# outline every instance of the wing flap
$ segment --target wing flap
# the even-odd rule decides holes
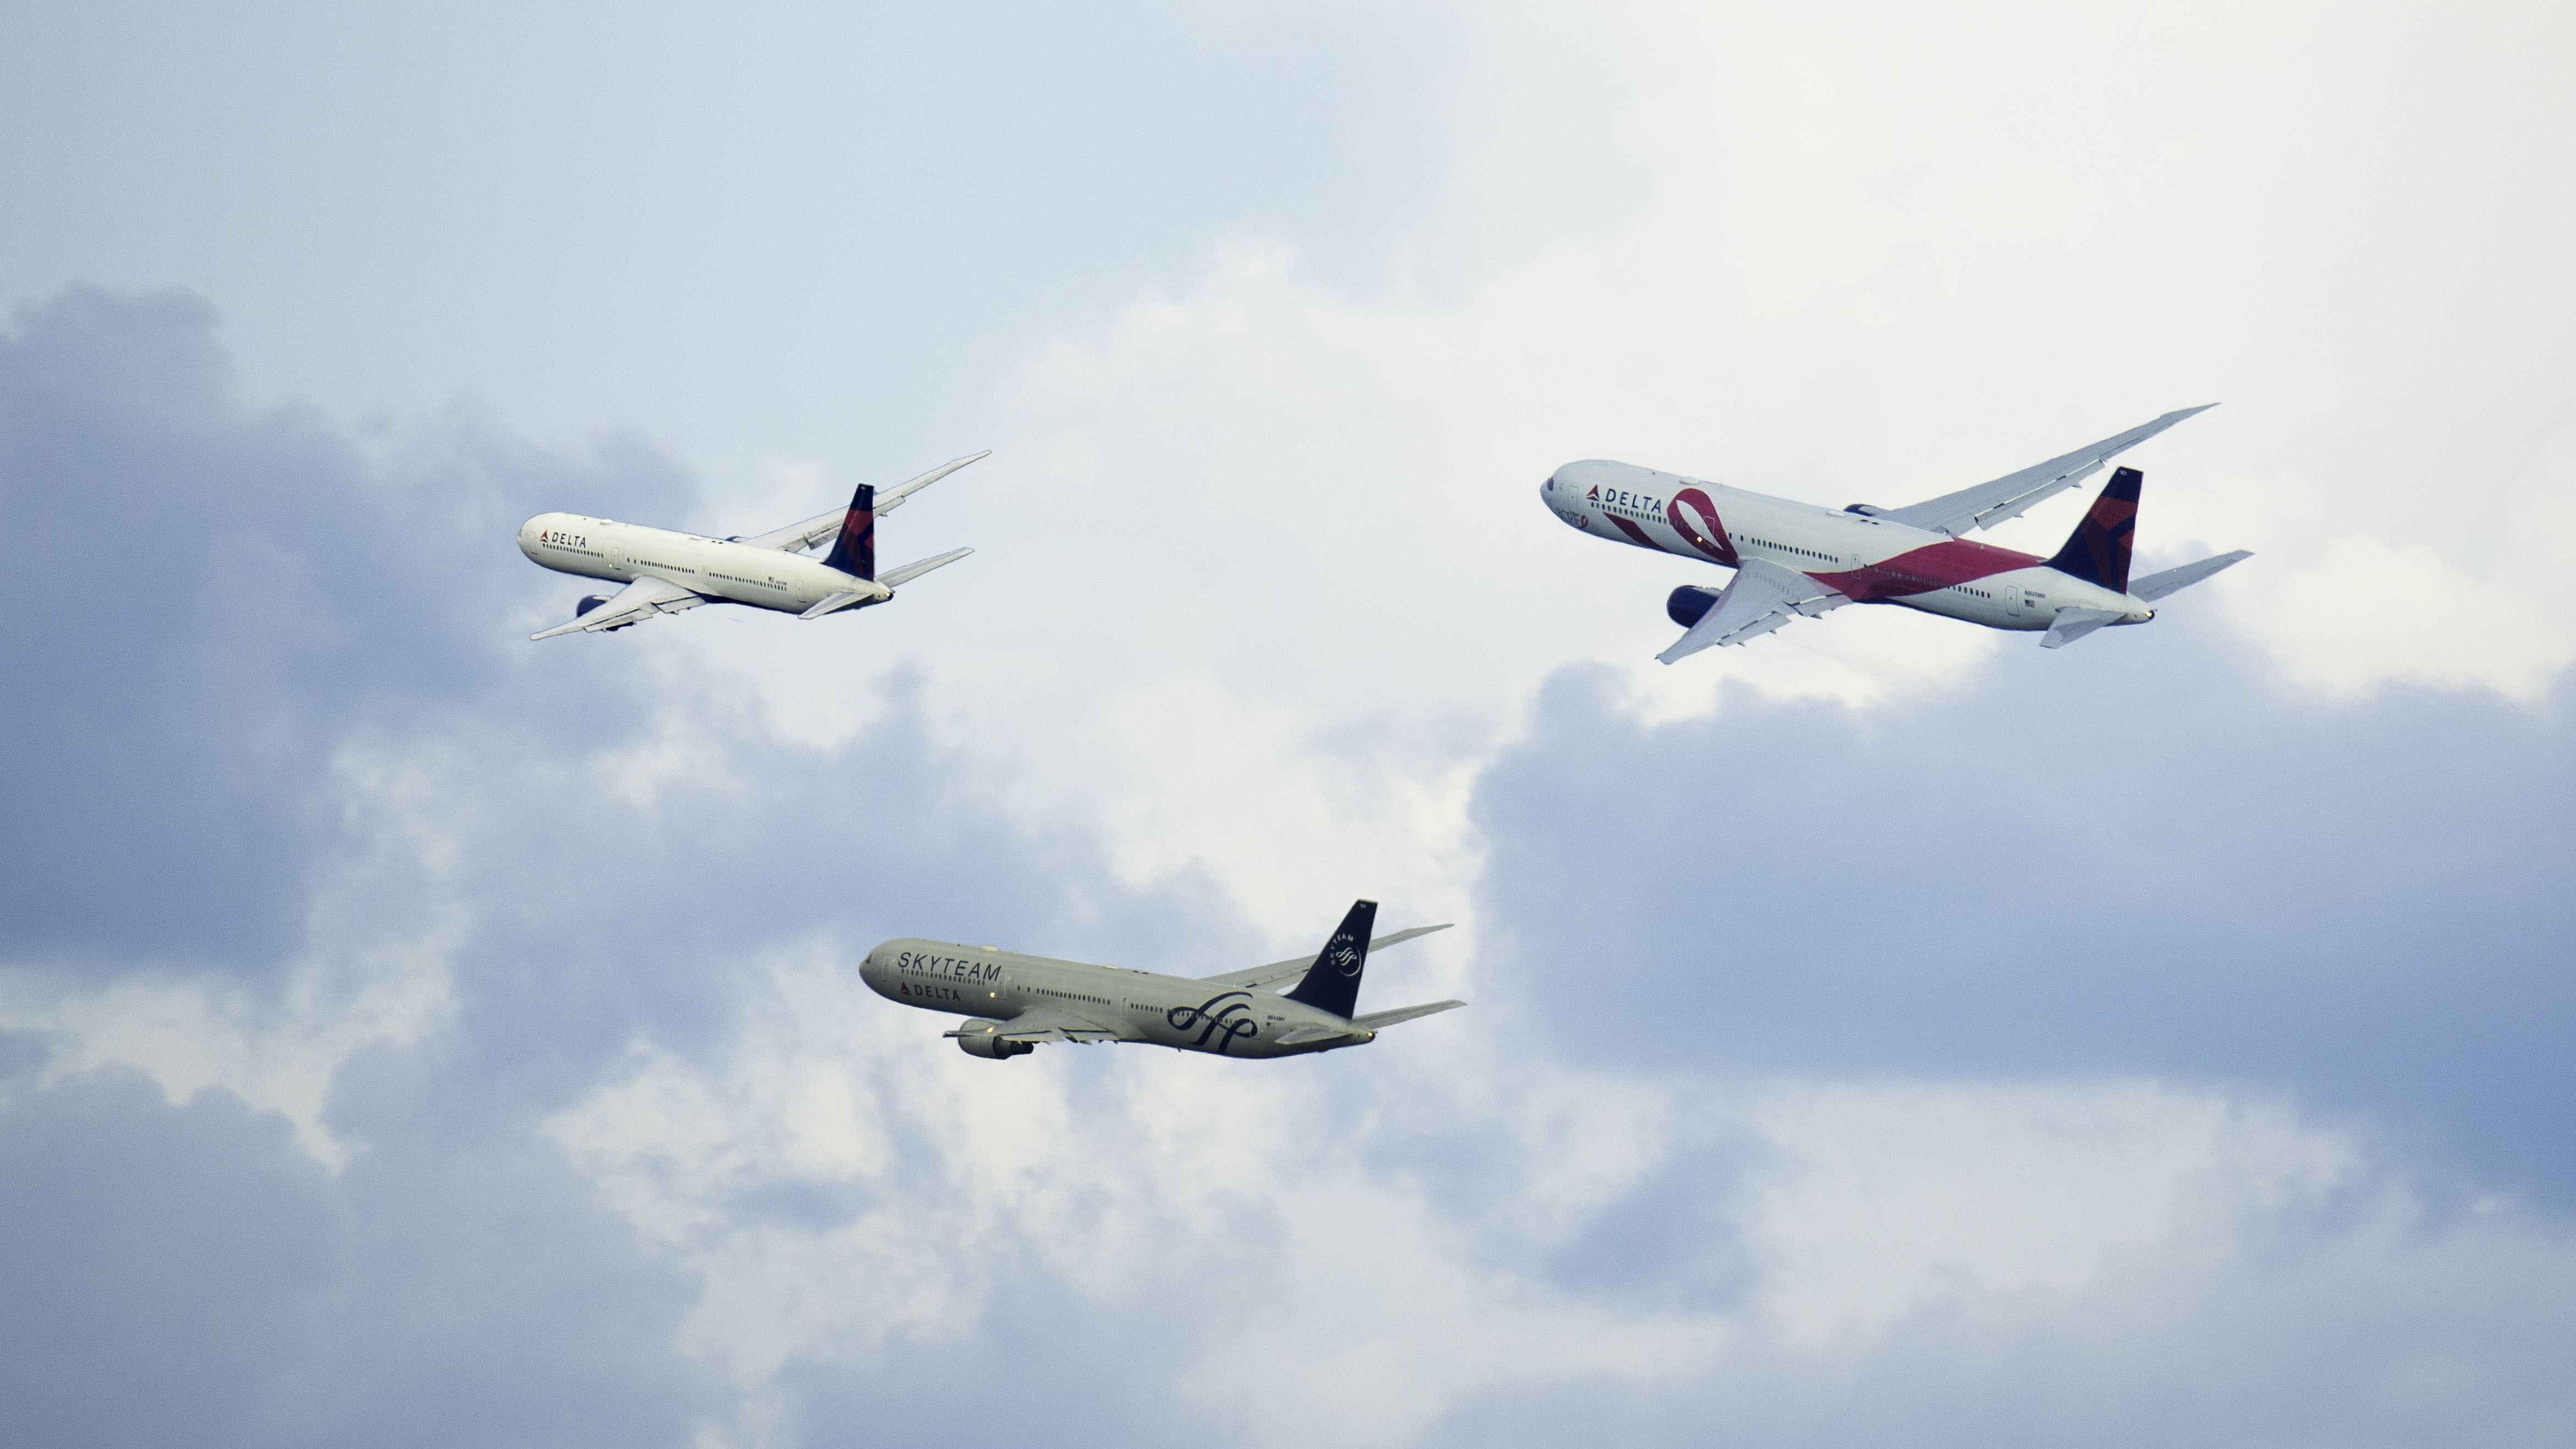
[[[1980,485],[1901,508],[1878,511],[1875,516],[1952,536],[2004,522],[2094,474],[2111,458],[2215,404],[2166,413],[2148,423],[2061,456]]]
[[[1058,1004],[1046,1004],[1031,1008],[1005,1021],[992,1034],[1008,1041],[1038,1044],[1061,1042],[1091,1044],[1131,1039],[1126,1032],[1099,1023]],[[962,1023],[943,1034],[949,1038],[969,1035],[969,1023]]]
[[[1667,665],[1710,647],[1739,645],[1802,617],[1813,616],[1850,602],[1847,597],[1796,571],[1763,560],[1746,560],[1717,600],[1679,640],[1656,657]]]
[[[632,625],[657,614],[680,612],[706,602],[701,595],[659,578],[647,577],[635,580],[599,606],[572,621],[532,635],[531,640],[541,640],[575,632],[598,632]]]
[[[1260,989],[1277,982],[1302,977],[1313,966],[1316,956],[1301,957],[1200,979],[1212,984],[1248,989]],[[1373,939],[1368,946],[1371,953],[1433,932],[1448,929],[1454,922],[1411,928]]]

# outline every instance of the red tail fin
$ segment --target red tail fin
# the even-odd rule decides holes
[[[874,544],[874,487],[863,484],[858,487],[831,552],[825,557],[826,566],[872,581],[876,575]]]
[[[2143,475],[2136,468],[2118,468],[2081,523],[2048,566],[2060,572],[2123,594],[2127,593],[2134,528]]]

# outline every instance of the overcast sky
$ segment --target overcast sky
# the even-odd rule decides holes
[[[2576,1165],[2570,1165],[2576,617],[2551,581],[2576,544],[2575,22],[2552,8],[1242,5],[862,13],[839,7],[18,5],[0,39],[0,511],[18,584],[0,737],[0,1437],[14,1444],[667,1444],[719,1449],[1037,1439],[1191,1445],[2566,1443],[2576,1436]],[[1720,575],[1578,537],[1538,506],[1538,481],[1569,459],[1611,457],[1829,504],[1914,502],[2200,402],[2226,404],[2143,446],[2142,568],[2243,546],[2252,562],[2067,651],[1894,610],[1850,610],[1666,669],[1664,594]],[[1313,949],[1357,895],[1392,925],[1461,923],[1372,963],[1369,1002],[1473,1001],[1351,1052],[1261,1065],[1112,1047],[981,1063],[854,979],[868,946],[904,933],[1205,975]],[[886,561],[978,548],[888,609],[818,624],[724,610],[531,646],[584,591],[516,554],[517,523],[556,508],[735,534],[990,447],[881,528]],[[2046,553],[2082,512],[2064,499],[1994,535]]]

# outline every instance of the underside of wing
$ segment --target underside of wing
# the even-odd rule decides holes
[[[1074,1042],[1087,1044],[1133,1039],[1128,1033],[1092,1020],[1057,1004],[1047,1004],[1031,1008],[1003,1023],[990,1034],[1007,1041],[1031,1044]],[[968,1028],[963,1024],[943,1035],[957,1037],[967,1034]]]
[[[1738,645],[1802,617],[1812,616],[1850,602],[1846,597],[1791,569],[1762,560],[1745,560],[1728,586],[1678,641],[1656,657],[1668,665],[1710,647]]]
[[[1953,536],[2003,522],[2079,483],[2101,469],[2109,459],[2215,404],[2166,413],[2150,422],[2087,447],[1984,484],[1897,509],[1869,510],[1874,516]]]
[[[659,578],[640,578],[572,621],[530,636],[535,641],[575,632],[601,632],[630,626],[663,613],[676,613],[705,603],[703,596]]]
[[[742,543],[789,552],[803,551],[839,533],[849,509],[844,506],[783,528],[741,539]],[[881,519],[917,491],[990,454],[989,450],[951,462],[894,488],[878,491],[871,511]]]
[[[1311,955],[1201,979],[1211,984],[1250,989],[1260,989],[1285,981],[1302,978],[1314,963],[1316,956]],[[1420,936],[1449,928],[1453,922],[1412,928],[1373,939],[1368,947],[1371,953]]]

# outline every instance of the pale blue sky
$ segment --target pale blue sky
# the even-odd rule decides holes
[[[2556,9],[2375,7],[1371,7],[1324,3],[1089,10],[18,7],[0,40],[0,513],[17,565],[0,854],[0,1438],[14,1444],[666,1443],[741,1449],[1024,1437],[1194,1445],[1635,1443],[1896,1444],[2566,1442],[2576,1431],[2576,1184],[2567,1172],[2570,699],[2576,628],[2555,579],[2576,538],[2573,27]],[[1895,610],[1853,609],[1666,670],[1664,593],[1714,576],[1570,534],[1535,499],[1557,463],[1610,455],[1829,502],[1906,502],[2211,399],[2228,405],[2143,447],[2142,558],[2257,550],[2154,622],[2057,652]],[[876,940],[909,933],[1206,975],[1306,949],[1362,894],[1393,924],[1460,923],[1371,963],[1369,1001],[1472,1000],[1359,1051],[1266,1065],[1109,1048],[976,1063],[852,975]],[[987,446],[996,452],[887,521],[887,556],[980,551],[865,618],[811,624],[710,609],[610,637],[526,643],[581,593],[510,546],[520,519],[556,507],[736,531]],[[2064,500],[1999,535],[2052,548],[2079,511]]]

